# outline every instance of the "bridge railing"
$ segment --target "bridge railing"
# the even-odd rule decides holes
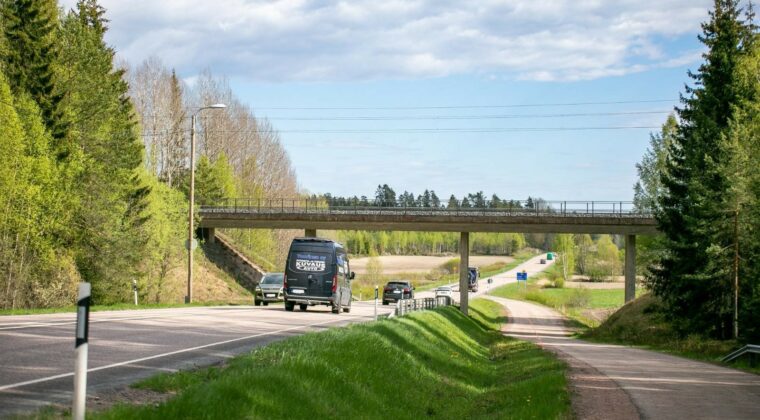
[[[648,218],[652,216],[650,212],[637,209],[632,201],[558,201],[536,200],[501,200],[497,202],[485,200],[473,203],[461,200],[439,203],[428,203],[422,204],[412,201],[347,200],[343,199],[338,200],[291,198],[228,198],[207,202],[201,201],[201,210],[210,213],[230,213],[297,214],[312,213],[316,214],[409,215],[492,216],[556,216],[579,217],[629,217]]]

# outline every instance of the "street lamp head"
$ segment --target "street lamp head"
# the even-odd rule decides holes
[[[215,109],[221,109],[226,108],[226,105],[222,103],[218,103],[209,106],[206,108]]]

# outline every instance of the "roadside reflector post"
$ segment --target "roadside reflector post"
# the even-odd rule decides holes
[[[85,418],[86,400],[86,395],[88,347],[89,312],[91,300],[91,284],[84,282],[79,284],[77,308],[77,315],[75,335],[75,346],[76,354],[72,416],[73,420],[82,420]]]
[[[376,322],[378,318],[377,314],[378,306],[378,285],[375,286],[374,295],[374,319]]]
[[[134,302],[135,306],[138,306],[138,293],[137,280],[133,280],[132,286],[133,290],[134,298]]]

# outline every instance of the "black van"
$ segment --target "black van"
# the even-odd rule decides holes
[[[287,259],[284,280],[284,299],[286,311],[292,311],[297,303],[301,310],[306,310],[309,305],[331,305],[333,313],[350,312],[352,295],[350,282],[354,277],[354,273],[350,271],[347,254],[342,245],[331,240],[318,238],[296,238],[292,242]]]

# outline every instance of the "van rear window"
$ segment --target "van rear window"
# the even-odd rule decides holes
[[[308,272],[326,272],[328,255],[327,254],[299,251],[291,252],[290,261],[290,268],[297,271]]]

